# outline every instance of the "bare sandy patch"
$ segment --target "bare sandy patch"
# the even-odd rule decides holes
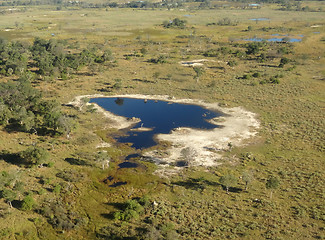
[[[179,64],[181,64],[183,66],[187,67],[204,66],[204,62],[215,62],[225,64],[227,64],[227,62],[220,61],[218,60],[219,61],[204,59],[196,59],[198,60],[184,61],[180,61]]]
[[[203,59],[200,59],[196,60],[188,61],[184,61],[178,62],[183,66],[190,67],[199,66],[203,66],[204,64],[202,63],[209,61],[214,61],[212,60]]]
[[[211,110],[222,112],[224,116],[213,119],[210,122],[219,126],[211,130],[204,130],[188,128],[181,128],[173,129],[170,134],[160,134],[156,136],[159,141],[167,141],[171,143],[171,147],[163,151],[147,151],[144,155],[159,164],[167,166],[175,165],[178,166],[215,166],[220,164],[220,159],[225,151],[234,146],[242,146],[250,139],[256,135],[260,125],[256,114],[248,111],[241,107],[228,108],[220,107],[218,103],[206,103],[200,100],[184,99],[175,99],[174,97],[157,95],[115,95],[111,96],[99,95],[86,95],[76,97],[70,104],[80,108],[84,104],[82,100],[84,98],[111,97],[132,98],[158,100],[168,101],[176,103],[183,103],[199,105]],[[106,111],[97,105],[93,104],[98,111],[102,112],[104,116],[109,118],[112,123],[107,127],[120,129],[128,127],[135,123],[140,121],[140,119],[128,119],[124,117],[118,116]]]

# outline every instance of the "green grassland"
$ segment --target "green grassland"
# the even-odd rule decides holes
[[[154,163],[138,160],[139,168],[119,169],[117,165],[136,151],[126,144],[116,144],[111,136],[118,131],[105,128],[110,121],[85,106],[81,110],[67,106],[62,106],[64,112],[74,118],[74,128],[69,139],[64,136],[44,136],[0,129],[0,170],[8,172],[24,183],[24,190],[13,202],[14,207],[10,208],[4,199],[0,199],[0,239],[325,239],[325,203],[324,198],[325,156],[324,152],[325,134],[325,12],[279,11],[279,4],[264,4],[261,9],[239,9],[228,7],[224,9],[196,10],[191,4],[183,9],[85,9],[73,7],[57,11],[55,6],[38,6],[16,7],[16,11],[9,11],[7,7],[1,7],[0,24],[0,37],[10,41],[33,42],[34,38],[67,40],[72,50],[89,46],[105,46],[113,52],[113,59],[108,63],[96,67],[96,73],[90,73],[86,66],[66,80],[52,78],[33,82],[34,87],[41,90],[46,99],[55,99],[62,104],[70,102],[75,96],[90,94],[155,94],[217,102],[226,107],[241,106],[250,111],[257,113],[261,126],[258,135],[244,146],[225,151],[219,167],[188,167],[169,177],[161,177],[153,174],[157,167]],[[46,167],[25,168],[13,163],[5,157],[4,150],[13,155],[35,144],[49,151],[51,164]],[[302,38],[302,42],[290,43],[263,43],[256,54],[246,54],[248,42],[243,40],[254,37],[271,37],[273,33]],[[181,66],[179,61],[209,59],[204,64],[204,71],[198,82],[193,68]],[[110,168],[102,170],[93,160],[98,150],[106,150],[111,158]],[[220,177],[231,173],[238,180],[228,195],[220,182]],[[188,21],[184,29],[163,27],[161,23],[178,18]],[[35,201],[31,210],[21,210],[21,201],[29,192]],[[266,188],[266,183],[270,176],[278,177],[280,184],[270,198],[271,190]],[[252,172],[253,178],[247,190],[242,176],[244,172]],[[230,26],[221,26],[216,23],[228,17],[236,25]],[[102,140],[111,143],[111,147],[95,148]],[[314,8],[323,6],[323,2],[305,2]],[[4,82],[18,77],[12,76],[3,76],[0,81]],[[282,58],[290,59],[283,67],[278,67]],[[268,21],[252,21],[251,18],[268,18]],[[163,63],[153,63],[151,59],[164,59]],[[116,187],[108,186],[120,182],[127,184]],[[169,143],[164,143],[158,148],[167,148]],[[134,199],[129,205],[124,202]]]

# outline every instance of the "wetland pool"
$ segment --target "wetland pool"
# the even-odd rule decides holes
[[[290,37],[282,38],[275,38],[277,37],[269,38],[259,38],[253,37],[255,38],[251,38],[245,39],[245,41],[262,42],[262,41],[275,42],[289,42],[291,43],[296,42],[300,42],[303,40],[300,38],[288,38]],[[274,35],[272,36],[276,36],[278,35]]]
[[[220,112],[210,110],[198,105],[177,103],[159,100],[150,100],[133,98],[115,97],[101,97],[99,98],[92,98],[89,103],[95,103],[104,109],[116,115],[128,118],[136,118],[141,120],[129,128],[124,129],[125,133],[123,136],[116,137],[116,140],[121,143],[131,143],[133,148],[140,149],[148,148],[158,144],[154,137],[158,134],[168,134],[174,129],[183,127],[208,130],[221,127],[210,122],[210,120],[224,115]]]

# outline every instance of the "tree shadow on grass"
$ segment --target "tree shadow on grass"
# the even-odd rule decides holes
[[[22,201],[18,200],[14,200],[11,202],[13,207],[17,209],[20,209],[22,206]]]
[[[101,213],[103,214],[100,214],[103,218],[111,220],[114,220],[114,213],[108,213],[110,214],[105,213]]]
[[[125,203],[113,202],[109,202],[105,204],[108,204],[106,205],[112,206],[117,209],[120,210],[124,210],[126,208],[126,204]]]
[[[278,68],[278,65],[262,64],[264,65],[260,65],[264,67],[274,68]]]
[[[1,151],[0,154],[0,160],[2,159],[6,162],[12,164],[19,165],[19,167],[22,163],[22,160],[18,153],[10,153],[6,151]]]
[[[205,188],[207,185],[212,186],[216,186],[221,185],[218,183],[203,179],[204,178],[190,178],[184,181],[173,182],[173,184],[180,186],[182,186],[186,188],[186,189],[201,190],[205,189]]]
[[[239,193],[243,191],[243,189],[236,187],[229,187],[229,190],[227,191],[234,193]],[[223,190],[226,191],[226,187],[224,186],[222,186]]]
[[[65,161],[72,165],[85,166],[93,166],[84,160],[75,158],[74,158],[65,158]]]
[[[196,89],[189,89],[181,88],[183,89],[179,89],[186,92],[190,92],[195,93],[193,92],[198,92],[198,90]]]
[[[154,83],[156,82],[144,79],[131,79],[134,81],[148,83]]]

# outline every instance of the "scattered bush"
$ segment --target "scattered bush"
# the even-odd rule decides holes
[[[117,220],[128,221],[132,219],[138,219],[140,216],[149,205],[150,203],[149,199],[145,195],[145,197],[135,200],[136,199],[126,201],[123,207],[123,210],[116,212],[115,213],[113,218]]]
[[[161,55],[157,58],[152,58],[148,60],[148,62],[157,64],[160,63],[167,63],[167,57],[163,55]]]
[[[237,65],[237,62],[234,60],[229,60],[227,64],[228,66],[233,67]]]
[[[54,186],[53,191],[54,193],[59,194],[61,191],[62,186],[59,184],[58,184]]]
[[[76,212],[71,209],[71,204],[66,204],[64,203],[60,200],[53,202],[45,203],[40,210],[40,213],[47,218],[49,223],[55,228],[60,230],[64,230],[68,231],[85,224],[87,220],[81,216],[80,215],[80,214]]]
[[[218,21],[217,25],[222,26],[234,26],[238,25],[238,21],[236,20],[231,20],[231,19],[227,17],[225,18],[224,18]]]
[[[186,20],[182,20],[178,18],[176,18],[170,21],[164,21],[162,25],[164,26],[162,27],[169,28],[179,28],[184,29],[186,26],[187,21]]]
[[[64,170],[56,174],[57,177],[61,178],[66,181],[69,182],[79,182],[85,178],[85,174],[81,172],[77,171],[73,169],[68,169],[70,170]]]
[[[288,58],[284,57],[282,58],[281,58],[279,66],[281,68],[283,68],[285,64],[289,63],[290,61]]]
[[[251,75],[255,78],[256,78],[260,77],[260,73],[258,72],[256,72]]]
[[[113,86],[113,89],[120,90],[122,87],[122,80],[120,79],[115,79],[115,82]]]
[[[203,53],[203,56],[208,57],[218,57],[219,55],[219,51],[216,49],[210,49],[206,51]]]
[[[26,211],[27,210],[33,210],[36,204],[35,200],[34,199],[31,194],[28,194],[22,201],[21,209]]]

